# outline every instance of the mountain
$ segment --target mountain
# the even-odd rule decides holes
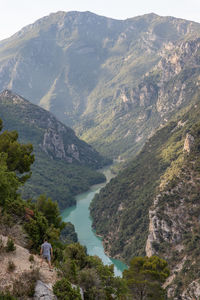
[[[115,20],[93,14],[89,12],[58,12],[43,18],[19,31],[10,38],[0,42],[0,89],[8,88],[52,112],[63,122],[75,129],[79,137],[94,145],[96,149],[110,158],[125,157],[130,157],[138,151],[161,124],[166,123],[174,113],[195,100],[199,91],[200,55],[200,24],[193,22],[171,17],[163,17],[153,14],[149,14],[125,20]]]
[[[200,257],[199,244],[200,240],[199,229],[199,222],[200,208],[199,203],[200,195],[200,103],[198,98],[197,102],[189,108],[185,109],[170,122],[157,131],[147,142],[135,159],[130,162],[128,167],[122,171],[94,198],[90,208],[93,221],[93,226],[98,235],[102,236],[105,249],[112,257],[124,259],[128,263],[133,256],[144,255],[158,255],[168,261],[171,271],[171,276],[165,284],[168,289],[168,295],[173,299],[195,299],[199,298],[199,265]]]
[[[74,195],[87,190],[92,184],[101,182],[105,180],[104,175],[94,171],[109,162],[99,155],[92,147],[76,137],[74,131],[57,120],[52,114],[36,105],[32,104],[20,96],[15,94],[8,90],[4,90],[0,95],[0,117],[3,121],[4,129],[18,131],[21,142],[25,143],[29,142],[33,144],[35,156],[35,161],[32,168],[32,175],[26,184],[24,188],[23,194],[25,198],[31,197],[35,198],[44,192],[54,200],[57,200],[61,208],[75,204]]]

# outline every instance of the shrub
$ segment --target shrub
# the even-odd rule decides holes
[[[6,252],[12,252],[16,250],[16,248],[12,239],[8,238],[6,246],[5,250],[6,248]]]
[[[34,261],[34,256],[31,254],[29,257],[29,260],[32,264]]]
[[[13,295],[17,297],[21,297],[18,299],[27,299],[27,297],[33,297],[35,291],[35,287],[36,283],[39,278],[39,271],[40,270],[36,269],[29,272],[27,271],[22,273],[22,274],[13,284]]]
[[[1,237],[0,239],[0,253],[3,253],[5,249],[2,239]]]
[[[78,281],[81,287],[82,287],[84,291],[84,295],[86,298],[87,299],[96,299],[94,298],[101,299],[105,299],[105,292],[101,284],[101,281],[98,275],[96,270],[92,268],[93,269],[85,269],[81,270],[79,274]]]
[[[5,293],[4,292],[0,292],[0,300],[17,300],[15,297],[11,296],[11,294],[9,292]]]
[[[14,265],[13,261],[8,261],[8,267],[7,268],[8,272],[13,272],[16,268],[15,263]]]
[[[78,288],[76,289],[72,287],[70,282],[66,279],[64,278],[58,281],[57,281],[53,287],[53,291],[56,296],[57,296],[58,300],[64,300],[62,299],[69,300],[81,300],[81,296]]]

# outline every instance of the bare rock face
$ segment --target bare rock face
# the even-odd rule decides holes
[[[196,162],[188,160],[182,155],[177,166],[173,165],[170,170],[173,175],[173,180],[167,176],[162,178],[161,182],[149,214],[149,232],[146,244],[146,252],[147,256],[158,255],[165,258],[169,263],[170,271],[170,275],[164,285],[167,290],[169,299],[180,299],[189,300],[198,299],[200,295],[200,286],[199,275],[197,271],[193,271],[193,277],[188,279],[187,272],[192,272],[194,265],[197,269],[198,257],[194,251],[199,246],[194,246],[190,248],[189,244],[194,237],[199,225],[199,194],[200,184],[199,171],[192,167]],[[191,134],[187,134],[185,141],[184,149],[188,154],[194,144],[194,138]],[[177,284],[177,280],[183,282],[187,278],[187,284],[181,288]],[[188,241],[185,239],[188,235]]]
[[[200,295],[200,284],[199,280],[195,280],[197,281],[193,281],[188,287],[182,294],[182,298],[180,299],[184,300],[188,300],[199,299]]]
[[[58,298],[53,294],[52,290],[52,286],[50,284],[46,284],[39,280],[38,280],[36,284],[34,298],[34,300],[55,300]]]
[[[188,152],[189,154],[194,143],[194,138],[191,134],[187,133],[184,144],[184,151]]]
[[[53,159],[59,159],[64,160],[70,163],[76,162],[85,165],[95,167],[99,167],[99,163],[101,164],[102,157],[89,145],[83,141],[78,138],[73,130],[60,122],[50,113],[42,108],[32,104],[22,97],[18,95],[7,89],[0,93],[0,102],[6,105],[11,104],[21,117],[23,123],[37,130],[40,137],[40,141],[36,144]]]

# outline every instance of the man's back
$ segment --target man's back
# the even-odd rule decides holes
[[[49,255],[51,252],[51,248],[52,248],[51,244],[45,241],[41,246],[42,250],[42,254],[45,255]]]

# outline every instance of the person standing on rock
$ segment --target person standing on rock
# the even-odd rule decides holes
[[[48,243],[47,239],[44,239],[44,242],[41,246],[41,248],[40,253],[42,258],[41,259],[41,266],[42,268],[43,261],[46,260],[47,260],[48,264],[50,270],[52,270],[51,261],[51,256],[53,256],[53,251],[52,247],[50,243]]]

